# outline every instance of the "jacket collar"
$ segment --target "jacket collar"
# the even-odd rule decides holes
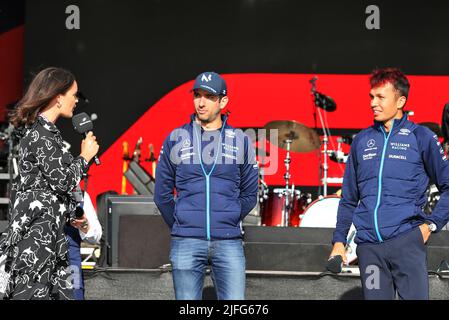
[[[397,131],[404,126],[407,121],[408,121],[408,117],[406,113],[404,113],[403,117],[400,119],[394,119],[393,128],[392,132],[396,132]],[[380,131],[384,131],[383,126],[383,122],[378,121],[374,121],[374,127],[375,129]]]

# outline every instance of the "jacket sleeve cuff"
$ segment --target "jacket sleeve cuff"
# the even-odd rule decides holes
[[[79,156],[75,159],[80,160],[80,161],[82,165],[83,172],[86,173],[88,169],[89,165],[89,164],[86,159],[82,156]]]
[[[333,245],[338,242],[342,242],[345,246],[347,241],[346,236],[342,235],[340,232],[334,231],[333,239],[332,241],[332,245]]]
[[[435,224],[437,228],[436,229],[433,233],[437,233],[446,225],[444,224],[439,222],[439,220],[434,218],[430,216],[427,216],[425,220],[426,221],[428,221]]]

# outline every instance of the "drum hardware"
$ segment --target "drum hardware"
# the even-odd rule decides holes
[[[285,188],[276,188],[272,190],[266,200],[262,203],[260,212],[261,218],[261,225],[268,226],[281,227],[287,225],[291,227],[300,227],[301,219],[305,209],[311,202],[311,194],[307,193],[304,193],[292,186],[289,192],[290,198],[288,212],[288,220],[285,222],[285,196],[286,198]]]
[[[264,202],[268,199],[268,193],[269,191],[268,186],[265,181],[264,178],[265,175],[263,166],[265,163],[265,156],[269,156],[269,154],[265,149],[264,147],[258,147],[256,148],[257,152],[257,156],[258,154],[261,158],[260,162],[256,160],[256,161],[258,168],[258,178],[259,182],[258,187],[258,204],[259,210],[257,210],[257,215],[260,216],[260,213],[263,209]]]
[[[328,177],[327,179],[327,183],[330,184],[342,184],[343,182],[343,178],[341,177]]]
[[[291,131],[288,136],[292,139],[283,140],[286,145],[287,152],[284,161],[286,171],[284,175],[285,184],[285,188],[282,193],[284,197],[284,204],[282,212],[281,226],[289,226],[290,211],[292,207],[291,203],[293,199],[290,199],[290,195],[292,195],[293,190],[289,190],[289,182],[291,177],[290,172],[290,165],[291,161],[290,154],[290,147],[293,140],[299,138],[295,133]],[[294,186],[291,187],[294,188]]]
[[[270,142],[286,150],[286,155],[284,160],[285,168],[284,181],[285,179],[285,187],[281,189],[274,189],[272,198],[268,197],[268,201],[264,205],[261,211],[263,216],[263,224],[273,226],[299,226],[299,216],[302,212],[307,204],[307,196],[302,194],[299,190],[295,190],[294,184],[290,186],[291,178],[290,170],[291,160],[290,152],[308,152],[318,149],[320,145],[320,140],[318,134],[313,130],[302,124],[295,121],[281,120],[276,120],[266,124],[264,128],[270,130],[278,130],[278,134],[276,140],[270,140]],[[279,219],[272,218],[275,214],[279,213],[278,210],[280,210],[280,215]]]
[[[268,139],[272,144],[276,145],[281,148],[286,149],[286,141],[291,140],[289,148],[291,152],[306,153],[318,149],[321,145],[319,136],[315,130],[304,125],[298,122],[291,120],[276,120],[268,123],[264,126],[264,129],[271,130],[278,130],[277,139],[270,140],[272,139],[268,138]]]
[[[342,150],[341,144],[346,142],[343,141],[348,141],[350,140],[345,140],[342,136],[341,138],[337,138],[338,145],[337,146],[337,150],[329,150],[329,154],[330,160],[331,160],[338,163],[345,163],[347,162],[348,154],[345,154]]]
[[[332,161],[339,163],[346,163],[347,161],[348,155],[340,151],[331,151],[329,156]]]

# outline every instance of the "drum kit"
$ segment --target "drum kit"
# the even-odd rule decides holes
[[[292,177],[290,172],[291,162],[290,152],[304,153],[314,151],[323,146],[322,152],[324,160],[328,157],[335,162],[346,163],[347,155],[341,151],[341,143],[349,143],[353,140],[348,137],[337,138],[338,146],[337,150],[331,150],[327,149],[325,140],[321,143],[319,136],[315,130],[295,121],[274,120],[266,124],[263,129],[272,130],[277,130],[278,134],[275,139],[268,139],[270,143],[286,150],[284,162],[285,166],[284,180],[286,185],[281,188],[276,188],[270,191],[264,179],[263,166],[259,166],[259,211],[262,226],[277,227],[308,227],[335,228],[336,224],[338,205],[341,197],[337,194],[321,196],[313,202],[311,194],[303,192],[297,188],[291,183]],[[353,240],[355,235],[355,229],[352,225],[348,236],[347,257],[349,262],[355,261],[356,257],[355,250],[356,246]],[[324,177],[321,182],[326,186],[328,182],[326,170],[326,161],[322,160],[324,164]]]
[[[313,204],[311,194],[303,192],[297,188],[291,183],[292,179],[290,170],[291,166],[291,152],[304,153],[310,152],[319,149],[322,145],[320,138],[315,129],[306,126],[296,121],[282,120],[277,120],[267,123],[263,129],[272,130],[277,130],[278,133],[275,139],[267,139],[273,144],[287,151],[284,160],[285,170],[284,177],[285,185],[281,188],[276,188],[270,191],[264,179],[263,167],[260,165],[259,178],[259,200],[261,223],[264,226],[291,227],[301,227],[301,220],[306,214],[308,210]],[[324,158],[330,157],[331,160],[340,163],[346,163],[347,156],[341,150],[341,143],[345,143],[349,140],[340,138],[337,150],[322,150]],[[328,224],[325,218],[319,226],[325,227]],[[327,185],[329,179],[322,179],[322,184]],[[329,220],[336,219],[336,215],[333,219],[331,216]],[[323,197],[327,197],[326,193]]]
[[[259,209],[257,213],[260,217],[260,225],[271,227],[310,227],[335,228],[336,224],[338,204],[340,200],[340,196],[336,194],[332,195],[327,194],[327,183],[342,183],[342,178],[328,178],[328,158],[340,164],[346,163],[348,156],[342,150],[342,144],[351,144],[353,138],[345,135],[337,139],[338,145],[337,149],[332,142],[333,149],[328,148],[330,132],[326,127],[327,119],[323,120],[320,110],[318,110],[323,131],[322,140],[318,134],[318,130],[309,127],[293,120],[276,120],[266,123],[263,129],[277,131],[277,135],[267,135],[267,140],[271,143],[286,151],[284,160],[285,170],[284,176],[285,186],[269,190],[264,178],[263,166],[259,165]],[[310,193],[302,192],[292,182],[292,177],[290,169],[292,164],[291,153],[307,153],[320,149],[320,172],[321,186],[323,186],[323,194],[319,198],[312,202],[312,197]],[[320,93],[315,90],[316,77],[310,81],[312,85],[312,93],[316,106],[327,111],[332,111],[336,110],[336,104],[331,98]],[[352,262],[356,259],[354,238],[356,230],[352,225],[348,236],[347,253],[348,261]],[[263,156],[268,154],[262,152]]]

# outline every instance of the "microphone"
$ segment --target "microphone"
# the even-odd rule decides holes
[[[327,111],[331,112],[336,110],[336,104],[334,100],[330,97],[323,94],[319,92],[315,91],[314,93],[315,99],[315,104],[319,107]]]
[[[343,259],[341,255],[337,255],[332,257],[327,261],[326,267],[326,271],[327,270],[333,273],[338,274],[336,273],[341,273],[343,265]]]
[[[72,123],[74,128],[78,133],[83,134],[84,138],[88,134],[86,133],[93,130],[93,125],[91,117],[85,113],[80,113],[78,114],[73,116],[72,119]],[[100,161],[96,155],[95,154],[94,159],[94,160],[97,166],[101,164]]]

